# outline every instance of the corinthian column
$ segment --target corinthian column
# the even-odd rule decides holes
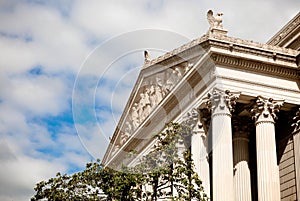
[[[205,123],[205,128],[209,127],[208,126],[207,124],[210,118],[210,113],[206,113],[199,109],[193,109],[187,113],[182,122],[182,124],[188,125],[193,130],[193,134],[191,138],[191,152],[195,167],[195,170],[197,173],[202,182],[202,186],[204,187],[204,191],[209,197],[210,193],[210,185],[209,164],[208,159],[207,146],[208,144],[206,135],[204,130],[204,126],[199,121],[199,119],[203,120],[205,115],[205,122],[201,121],[201,122]],[[200,114],[201,114],[201,118],[200,119]]]
[[[208,155],[207,150],[207,146],[208,144],[206,135],[204,131],[203,127],[198,128],[194,129],[194,135],[192,135],[192,144],[191,149],[192,147],[192,155],[195,166],[196,171],[200,178],[202,182],[202,184],[204,188],[204,191],[209,197],[210,193],[210,182]]]
[[[255,114],[256,136],[257,170],[258,194],[258,201],[280,201],[280,187],[279,168],[277,164],[276,142],[275,137],[275,125],[274,127],[276,117],[275,113],[279,111],[280,107],[283,105],[283,101],[276,101],[272,99],[268,99],[258,96],[257,99],[256,104],[252,110]]]
[[[213,201],[231,201],[234,199],[233,176],[233,163],[232,140],[231,115],[232,108],[235,103],[235,101],[239,96],[239,94],[234,94],[227,91],[222,91],[218,89],[214,89],[212,93],[208,95],[209,99],[208,104],[210,106],[212,114],[212,152],[213,180]]]
[[[249,166],[249,139],[250,129],[249,122],[241,118],[238,118],[233,121],[234,126],[233,149],[234,155],[233,153],[234,175],[234,181],[235,197],[235,201],[251,201],[251,178]]]

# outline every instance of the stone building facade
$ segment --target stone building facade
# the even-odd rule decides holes
[[[141,70],[138,79],[112,138],[103,160],[103,165],[115,167],[125,164],[132,165],[154,145],[152,134],[162,131],[166,122],[181,122],[191,119],[195,121],[191,147],[196,170],[202,180],[206,193],[215,201],[244,201],[257,200],[261,201],[300,200],[300,54],[300,12],[272,38],[265,44],[258,43],[228,36],[226,31],[222,26],[222,20],[220,15],[214,17],[209,10],[208,17],[210,28],[205,35],[186,44],[153,60],[149,60],[147,52],[144,65]],[[136,151],[136,156],[132,158],[125,157],[132,150]]]

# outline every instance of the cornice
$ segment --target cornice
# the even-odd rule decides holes
[[[299,80],[300,78],[300,69],[298,68],[289,67],[281,65],[276,66],[272,64],[270,64],[259,62],[255,60],[246,59],[240,58],[236,58],[232,56],[217,54],[213,54],[211,58],[217,64],[221,64],[229,66],[236,67],[250,71],[258,72],[271,75],[275,75],[280,77],[291,78],[289,79]]]
[[[182,53],[187,50],[208,40],[208,35],[203,35],[202,37],[192,40],[192,41],[181,46],[156,58],[151,60],[148,62],[144,64],[143,69],[149,68],[150,67],[154,65],[167,60],[181,53]]]
[[[248,40],[246,40],[238,38],[230,37],[226,35],[216,35],[212,38],[221,41],[228,42],[234,49],[234,45],[242,46],[247,47],[251,50],[255,49],[261,51],[265,52],[263,51],[275,52],[283,54],[288,54],[292,56],[296,56],[299,52],[299,51],[288,48],[280,47],[268,44],[265,44]]]
[[[300,12],[291,20],[277,33],[267,42],[267,44],[272,45],[277,45],[298,27],[300,26]]]
[[[185,44],[180,47],[173,50],[148,62],[144,63],[143,69],[151,68],[153,66],[169,60],[176,58],[179,54],[183,54],[186,51],[200,44],[203,50],[207,50],[211,47],[216,47],[238,51],[242,51],[248,53],[259,55],[269,56],[278,58],[287,59],[294,61],[296,56],[299,54],[299,51],[288,48],[280,47],[251,41],[238,38],[230,37],[226,35],[210,35],[206,34],[201,37],[193,40],[190,42]]]

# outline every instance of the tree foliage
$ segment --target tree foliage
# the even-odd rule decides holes
[[[108,201],[117,200],[121,201],[144,200],[157,200],[160,198],[176,200],[190,200],[195,199],[201,201],[209,200],[204,192],[201,181],[195,171],[190,148],[189,149],[191,130],[188,126],[175,123],[169,123],[164,131],[154,136],[157,140],[155,145],[151,151],[140,160],[139,164],[134,167],[123,167],[121,171],[117,171],[101,165],[100,161],[92,162],[88,163],[84,171],[69,175],[57,173],[56,177],[37,183],[34,189],[36,192],[31,201],[42,200],[104,200]]]

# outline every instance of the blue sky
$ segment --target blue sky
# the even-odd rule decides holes
[[[183,36],[187,39],[194,39],[203,35],[208,29],[205,12],[210,9],[224,13],[224,26],[230,36],[261,42],[265,42],[299,11],[300,5],[299,0],[289,0],[285,1],[273,0],[260,1],[256,0],[247,1],[231,0],[226,1],[216,0],[159,0],[155,1],[145,0],[106,1],[54,0],[50,1],[36,0],[0,0],[0,140],[0,200],[28,200],[33,194],[33,187],[36,182],[53,177],[57,171],[70,173],[82,170],[87,162],[103,156],[110,136],[111,136],[143,62],[143,48],[157,48],[138,44],[139,40],[129,37],[117,44],[112,43],[116,38],[142,29],[153,30],[164,30]],[[179,46],[181,41],[175,40],[164,51]],[[127,54],[118,55],[121,48],[128,49]],[[150,33],[148,37],[150,41],[157,41]],[[158,55],[162,51],[151,51],[152,55]],[[161,40],[169,42],[167,38]]]

